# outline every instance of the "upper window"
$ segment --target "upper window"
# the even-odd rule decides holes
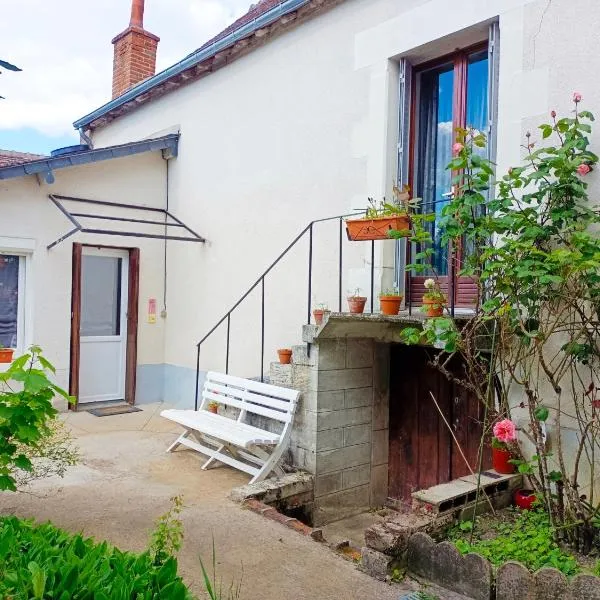
[[[0,344],[8,348],[23,349],[24,319],[24,304],[25,256],[13,254],[0,254]]]

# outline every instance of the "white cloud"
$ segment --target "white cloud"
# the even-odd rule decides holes
[[[112,50],[111,39],[129,24],[130,0],[21,0],[4,5],[0,24],[1,58],[14,63],[24,70],[20,73],[4,72],[0,78],[0,95],[7,97],[0,102],[0,130],[31,127],[46,135],[64,135],[72,132],[72,122],[110,99],[112,68]],[[179,60],[224,28],[248,9],[251,0],[146,0],[145,26],[150,31],[161,37],[158,54],[157,69],[162,69]]]

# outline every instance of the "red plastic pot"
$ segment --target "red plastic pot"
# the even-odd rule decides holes
[[[513,474],[515,471],[515,465],[509,462],[508,462],[512,457],[510,451],[505,449],[499,448],[492,448],[492,463],[494,470],[501,474]]]
[[[516,505],[520,508],[524,510],[530,510],[537,498],[533,490],[517,489],[514,495],[514,501]]]

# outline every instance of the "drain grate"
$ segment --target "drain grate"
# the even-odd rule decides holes
[[[142,411],[137,407],[129,405],[118,405],[116,406],[111,406],[92,409],[86,411],[91,414],[98,417],[102,417],[123,414]]]
[[[413,592],[407,595],[404,595],[398,598],[398,600],[422,600],[422,595],[417,591],[418,592]]]

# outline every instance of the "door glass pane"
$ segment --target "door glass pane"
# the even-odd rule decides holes
[[[120,334],[121,308],[121,280],[122,258],[84,255],[82,259],[81,306],[81,336],[108,336]]]
[[[19,278],[19,265],[20,257],[13,255],[0,255],[0,344],[5,347],[10,348],[16,348],[17,344]]]
[[[489,76],[488,69],[488,52],[486,50],[470,55],[469,58],[467,72],[466,115],[466,124],[467,128],[472,128],[486,135],[488,134],[488,80]],[[472,255],[474,250],[471,242],[465,242],[463,248],[463,257]],[[474,152],[483,158],[487,158],[487,148],[482,148],[474,147]]]
[[[422,198],[422,210],[426,213],[440,214],[444,206],[449,200],[447,195],[451,188],[452,173],[446,170],[446,165],[450,162],[453,137],[453,113],[454,75],[453,64],[423,73],[420,80],[419,101],[418,142],[417,195]],[[448,275],[448,248],[441,245],[441,235],[438,219],[429,225],[435,252],[432,262],[436,275]]]

